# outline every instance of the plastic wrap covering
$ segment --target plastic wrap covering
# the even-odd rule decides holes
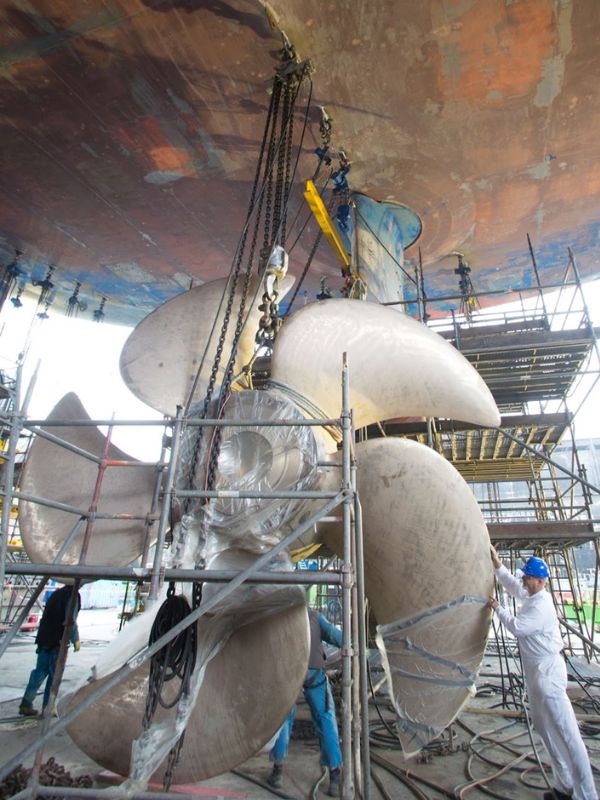
[[[397,716],[397,732],[406,756],[413,755],[442,732],[457,714],[464,703],[475,691],[475,683],[481,659],[481,643],[469,636],[469,632],[480,620],[487,600],[478,597],[462,596],[441,606],[428,609],[413,617],[377,628],[377,643],[382,655],[389,686],[393,687],[392,700]],[[455,634],[449,641],[445,634],[449,628]]]
[[[98,474],[97,463],[38,436],[30,448],[20,479],[21,492],[60,502],[87,512],[90,506]],[[48,563],[54,560],[79,519],[77,514],[22,500],[19,504],[19,525],[24,546],[31,561]],[[150,511],[157,468],[150,466],[106,469],[98,505],[98,512],[110,514],[128,514],[142,517]],[[126,566],[142,553],[146,532],[145,520],[118,520],[96,519],[86,558],[86,564]],[[66,427],[49,426],[46,431],[100,458],[107,439],[95,426],[69,427],[68,420],[90,419],[77,394],[69,393],[62,398],[48,416],[48,420],[68,421]],[[62,558],[61,563],[76,564],[79,560],[85,525],[83,523]],[[117,447],[110,445],[107,458],[119,461],[133,459]]]
[[[264,552],[286,535],[310,505],[303,499],[246,499],[235,496],[235,492],[247,490],[263,492],[308,490],[314,488],[318,479],[318,449],[311,427],[297,425],[274,427],[254,425],[244,427],[227,427],[227,420],[304,421],[302,415],[294,405],[272,392],[262,391],[245,391],[232,394],[224,410],[220,449],[214,489],[234,494],[213,499],[203,505],[199,500],[184,505],[186,511],[182,520],[182,527],[203,545],[203,530],[205,537],[205,558],[210,558],[225,547],[238,546],[256,553]],[[183,437],[178,488],[204,488],[207,469],[207,454],[214,429],[204,429],[194,479],[190,477],[198,428],[190,428]],[[191,416],[199,409],[192,409]]]
[[[124,789],[132,793],[144,787],[152,776],[159,780],[166,765],[165,757],[185,729],[185,743],[175,773],[176,782],[195,782],[228,771],[259,751],[280,727],[301,688],[308,660],[309,634],[304,593],[300,587],[244,584],[198,621],[197,659],[189,695],[170,711],[159,707],[150,728],[142,732],[142,723],[148,687],[148,663],[144,664],[85,711],[68,728],[69,733],[82,750],[104,767],[126,776],[131,768],[131,777]],[[110,651],[92,671],[91,683],[85,683],[66,702],[68,709],[80,702],[126,660],[133,656],[146,644],[156,608],[146,611],[131,629],[128,625],[110,646]],[[218,569],[244,569],[255,560],[255,556],[235,549],[219,554],[209,566]],[[203,603],[223,587],[216,584],[204,586]],[[285,566],[279,561],[270,568],[281,570]]]
[[[493,591],[493,572],[489,554],[489,537],[480,509],[468,486],[452,465],[430,448],[411,441],[387,438],[356,444],[357,481],[363,516],[365,575],[365,590],[377,623],[393,631],[399,620],[415,621],[415,627],[407,628],[406,639],[414,648],[390,640],[389,665],[390,695],[402,698],[402,713],[405,720],[419,721],[419,738],[407,730],[401,738],[402,745],[414,752],[452,720],[470,694],[471,677],[483,657],[491,614],[478,601],[457,603],[456,598],[485,598]],[[336,552],[341,552],[341,532],[338,525],[323,524],[326,543]],[[424,678],[444,674],[455,683],[437,687]],[[469,675],[462,674],[457,664],[464,665]],[[332,470],[328,480],[340,480]],[[422,674],[422,679],[408,678],[412,674]],[[437,614],[430,613],[431,609],[443,609]]]

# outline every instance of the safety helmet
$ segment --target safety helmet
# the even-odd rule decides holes
[[[546,562],[542,559],[534,556],[529,558],[528,558],[522,570],[523,574],[539,578],[549,578],[549,571]]]

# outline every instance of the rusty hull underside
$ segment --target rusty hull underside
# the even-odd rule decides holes
[[[452,250],[462,251],[471,266],[475,290],[514,289],[534,283],[525,234],[531,234],[544,284],[561,280],[571,245],[583,276],[599,275],[600,123],[600,2],[587,0],[271,0],[267,11],[257,0],[2,0],[0,9],[1,117],[2,127],[0,253],[4,265],[21,248],[25,281],[43,278],[49,264],[56,264],[57,309],[62,309],[77,280],[82,282],[82,295],[93,302],[107,296],[107,320],[134,323],[158,304],[191,285],[227,274],[246,212],[269,99],[268,91],[281,41],[273,23],[284,31],[302,58],[310,58],[315,66],[309,122],[289,218],[302,208],[301,183],[317,167],[313,149],[319,145],[319,105],[333,117],[332,151],[342,147],[351,160],[350,186],[379,200],[392,199],[411,207],[424,222],[420,240],[405,253],[410,265],[421,247],[428,295],[457,292]],[[322,244],[310,274],[311,292],[325,273],[336,289],[337,264]],[[291,271],[299,275],[315,237],[316,223],[310,222],[291,260]],[[298,108],[297,127],[302,127],[303,107]]]

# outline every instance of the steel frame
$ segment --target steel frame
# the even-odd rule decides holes
[[[366,800],[371,796],[370,786],[366,659],[366,634],[364,618],[356,619],[356,612],[364,614],[364,589],[361,515],[355,480],[352,416],[349,406],[349,368],[344,354],[341,373],[342,412],[339,419],[308,419],[301,424],[309,426],[338,425],[342,431],[342,485],[339,491],[261,492],[252,491],[233,493],[238,497],[269,498],[309,498],[323,501],[323,506],[250,567],[242,571],[223,570],[165,569],[162,564],[170,501],[174,497],[227,497],[233,494],[225,491],[175,490],[174,482],[183,427],[223,425],[222,420],[212,419],[184,418],[180,409],[175,417],[159,421],[137,420],[25,420],[25,410],[17,405],[11,418],[3,416],[1,422],[11,427],[11,443],[16,442],[23,427],[98,464],[98,478],[89,509],[78,509],[50,499],[30,496],[16,491],[14,466],[17,444],[11,445],[8,461],[13,467],[6,472],[3,491],[4,509],[10,509],[13,498],[20,498],[70,512],[78,519],[53,564],[16,564],[5,561],[8,521],[3,512],[1,534],[2,574],[38,576],[44,578],[0,645],[0,658],[19,629],[21,619],[36,601],[50,576],[74,579],[73,599],[83,578],[112,578],[150,584],[150,597],[157,597],[163,582],[171,580],[183,582],[201,581],[223,583],[223,588],[153,644],[140,651],[75,708],[58,720],[44,719],[39,738],[0,767],[0,780],[25,759],[34,754],[34,767],[30,784],[19,796],[30,798],[47,792],[37,781],[44,745],[82,712],[174,638],[183,629],[201,617],[244,582],[284,584],[321,584],[340,585],[342,592],[342,740],[343,754],[342,797],[347,800],[355,796],[355,786]],[[95,519],[121,519],[123,514],[101,514],[96,509],[106,468],[134,466],[141,462],[111,462],[107,457],[111,429],[118,425],[160,425],[172,431],[169,463],[164,462],[164,449],[157,467],[157,485],[151,511],[145,518],[149,523],[158,521],[153,566],[117,568],[85,564],[85,555]],[[340,504],[343,512],[344,548],[341,570],[321,572],[273,572],[264,570],[270,561]],[[39,427],[97,426],[110,425],[103,454],[100,458],[76,447]],[[60,564],[61,558],[85,521],[86,527],[80,560],[78,565]],[[67,655],[68,625],[63,640],[52,695],[56,696]],[[299,425],[298,420],[258,421],[267,426]],[[78,796],[101,797],[106,790],[78,790]],[[251,426],[259,422],[227,420],[227,426]],[[126,797],[145,800],[149,793],[140,792]],[[150,548],[150,528],[149,524],[144,551],[147,555]],[[110,796],[119,797],[119,790],[112,787]],[[17,384],[21,381],[22,367],[19,363]],[[181,794],[168,792],[161,796],[168,797]]]

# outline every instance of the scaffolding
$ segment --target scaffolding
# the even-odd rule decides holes
[[[146,661],[181,630],[194,622],[244,582],[315,585],[319,608],[334,603],[343,631],[342,668],[342,738],[344,750],[343,797],[370,796],[367,655],[360,504],[356,490],[348,365],[342,365],[342,414],[338,420],[305,420],[305,425],[339,425],[343,432],[340,490],[330,492],[238,493],[239,497],[305,498],[324,502],[322,508],[245,571],[193,569],[166,569],[163,565],[171,501],[178,497],[213,498],[218,491],[177,490],[174,481],[182,430],[191,426],[218,427],[222,420],[178,416],[161,421],[125,420],[27,420],[20,399],[20,367],[12,389],[12,406],[0,409],[7,440],[2,523],[2,576],[26,581],[28,601],[10,612],[10,628],[0,645],[1,656],[41,594],[50,575],[76,582],[102,578],[123,580],[156,598],[164,582],[217,582],[225,585],[210,601],[192,612],[187,619],[135,657],[136,666]],[[550,585],[570,651],[593,663],[598,661],[596,610],[600,561],[592,496],[600,492],[589,480],[575,445],[569,398],[575,388],[589,379],[587,394],[599,378],[598,332],[592,325],[571,251],[563,283],[531,290],[538,296],[534,309],[528,307],[523,293],[522,309],[501,314],[484,309],[467,315],[454,314],[451,321],[429,323],[467,357],[488,383],[503,415],[500,427],[492,429],[442,420],[406,423],[389,421],[365,430],[364,436],[405,436],[431,446],[451,462],[473,488],[488,525],[490,537],[513,568],[525,554],[542,553],[552,567]],[[36,436],[52,436],[57,447],[73,447],[44,430],[53,425],[138,426],[164,425],[166,443],[158,463],[154,497],[145,519],[147,534],[140,567],[117,567],[85,564],[85,551],[78,565],[62,564],[60,553],[52,564],[28,563],[12,558],[7,543],[18,472],[17,443],[24,430]],[[319,569],[280,573],[265,569],[268,562],[341,504],[343,510],[344,552],[341,560],[317,559]],[[0,768],[0,780],[18,761],[36,754],[37,764],[44,744],[98,698],[128,675],[132,665],[127,663],[81,705],[57,721],[45,721],[38,741]],[[97,459],[100,477],[88,508],[68,508],[76,522],[67,541],[72,541],[85,524],[84,543],[92,536],[104,470],[114,468],[105,454]],[[574,548],[586,543],[594,552],[591,605],[586,603]],[[490,639],[490,648],[503,658],[516,656],[513,645],[498,633]],[[573,440],[569,463],[557,459],[560,443],[569,432]],[[573,290],[566,308],[548,295]],[[36,786],[35,778],[27,793],[52,796],[51,788]],[[280,425],[288,422],[246,421],[239,425]],[[77,796],[100,796],[102,791],[77,789]],[[37,503],[52,499],[19,496]],[[268,375],[268,363],[261,360],[260,369]]]
[[[451,462],[473,489],[488,526],[491,540],[516,569],[524,557],[533,553],[546,557],[551,569],[550,587],[570,651],[595,662],[599,661],[595,640],[600,614],[596,608],[600,567],[597,527],[600,521],[593,499],[600,491],[590,480],[578,452],[575,436],[576,415],[600,378],[599,327],[594,329],[573,252],[569,248],[562,282],[541,286],[534,249],[528,236],[528,245],[536,285],[520,291],[513,309],[501,311],[485,307],[492,297],[483,292],[477,295],[483,310],[468,314],[452,313],[451,319],[430,320],[427,324],[463,353],[485,381],[502,413],[499,428],[486,428],[454,421],[390,422],[368,428],[366,436],[404,436],[429,445]],[[582,586],[575,554],[582,545],[593,551],[594,564],[586,592]],[[430,305],[452,298],[427,298]],[[561,444],[569,436],[571,441],[568,451]],[[570,406],[571,397],[577,401],[573,410]]]
[[[10,431],[9,455],[1,496],[6,510],[17,499],[25,499],[70,512],[77,521],[56,559],[51,563],[19,563],[6,557],[8,515],[3,515],[3,575],[38,581],[27,602],[13,620],[0,645],[0,656],[4,653],[51,577],[68,580],[74,584],[73,599],[83,580],[109,578],[147,586],[151,597],[156,598],[162,585],[171,581],[183,582],[223,583],[223,587],[153,644],[146,647],[116,672],[84,701],[57,720],[44,719],[38,740],[0,767],[0,780],[25,759],[34,756],[34,772],[25,796],[52,795],[52,790],[37,783],[44,744],[53,736],[67,727],[80,713],[130,674],[132,665],[139,666],[244,583],[292,584],[337,587],[341,603],[342,653],[342,740],[343,755],[342,798],[352,798],[356,789],[365,798],[370,797],[368,717],[361,516],[353,464],[352,421],[349,405],[349,369],[345,357],[342,367],[342,413],[337,419],[273,420],[226,421],[227,426],[340,426],[342,433],[342,457],[340,487],[331,491],[235,492],[238,498],[307,499],[321,502],[323,506],[244,571],[197,569],[167,569],[163,563],[171,502],[178,498],[211,498],[228,495],[221,490],[176,489],[175,480],[183,427],[215,428],[224,425],[222,420],[178,416],[160,421],[126,420],[28,420],[18,402],[18,390],[12,408],[3,410],[1,421]],[[119,567],[86,564],[86,555],[95,522],[99,518],[115,520],[132,517],[127,513],[107,515],[97,511],[106,469],[136,466],[141,462],[112,462],[107,456],[113,427],[148,425],[165,426],[164,442],[170,442],[170,458],[165,449],[157,465],[157,481],[151,508],[145,518],[146,538],[140,567]],[[47,437],[58,447],[74,449],[72,444],[46,430],[52,427],[105,426],[109,427],[104,452],[97,459],[98,477],[87,509],[69,507],[52,499],[27,496],[19,492],[14,469],[17,441],[23,429]],[[342,509],[344,555],[326,570],[279,572],[265,569],[272,560],[340,505]],[[60,559],[85,524],[79,564],[63,564]],[[50,701],[55,700],[67,654],[67,634],[65,630]],[[77,789],[78,796],[102,796],[102,790]],[[147,564],[153,539],[155,543],[152,564]],[[90,458],[90,454],[80,451],[79,455]]]

